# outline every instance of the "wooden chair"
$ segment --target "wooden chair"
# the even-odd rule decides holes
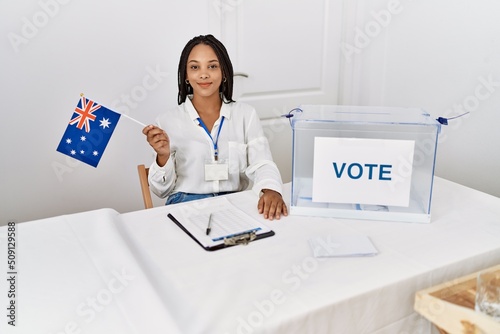
[[[137,166],[139,177],[140,184],[143,198],[145,209],[153,208],[153,204],[150,189],[149,190],[148,176],[149,168],[147,168],[142,164]]]

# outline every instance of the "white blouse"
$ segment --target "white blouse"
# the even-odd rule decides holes
[[[221,120],[224,116],[218,142],[218,162],[228,163],[228,180],[205,181],[205,164],[214,162],[214,145],[211,138],[198,121],[199,115],[188,97],[184,103],[157,118],[155,123],[169,135],[171,155],[165,166],[161,167],[154,161],[150,167],[149,174],[149,182],[151,191],[162,198],[177,192],[203,194],[245,190],[252,181],[253,185],[252,189],[258,194],[263,189],[270,189],[282,193],[282,180],[278,169],[272,158],[268,141],[264,134],[259,118],[254,108],[244,103],[234,102],[228,104],[223,103],[220,112],[220,117],[215,123],[211,131],[212,138],[216,139],[221,125]]]

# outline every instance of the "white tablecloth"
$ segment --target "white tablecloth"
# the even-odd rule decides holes
[[[116,211],[108,209],[94,211],[18,224],[16,228],[16,268],[17,276],[16,297],[16,327],[8,325],[7,310],[7,292],[9,288],[3,275],[0,286],[0,303],[2,307],[0,333],[52,334],[101,333],[158,333],[158,328],[165,328],[167,333],[180,333],[161,299],[142,270],[142,265],[139,263],[117,228],[120,223],[120,216]],[[0,232],[0,247],[2,273],[7,273],[7,262],[6,227],[1,227]]]
[[[1,322],[9,333],[63,333],[68,323],[76,323],[81,333],[248,333],[381,333],[431,333],[432,325],[413,311],[415,291],[500,263],[500,199],[436,177],[434,189],[431,224],[422,224],[292,216],[268,223],[277,235],[253,243],[212,252],[206,252],[166,217],[168,206],[118,215],[108,209],[18,224],[19,239],[18,325],[15,330]],[[308,243],[309,238],[327,235],[368,235],[380,253],[373,257],[331,258],[314,258]],[[230,201],[257,219],[264,222],[256,209],[257,199],[251,191],[227,196]],[[4,249],[6,229],[0,228],[0,240]],[[6,295],[4,286],[0,285],[2,299]],[[0,265],[6,273],[4,258]]]

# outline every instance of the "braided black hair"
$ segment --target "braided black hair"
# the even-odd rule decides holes
[[[204,44],[210,46],[214,51],[218,59],[222,71],[223,81],[219,89],[223,96],[223,102],[227,103],[234,102],[232,99],[233,87],[233,69],[231,61],[224,45],[212,35],[202,35],[195,37],[188,42],[181,53],[178,70],[178,105],[184,103],[188,94],[192,94],[192,88],[189,83],[185,83],[187,74],[186,71],[188,58],[191,51],[197,44]]]

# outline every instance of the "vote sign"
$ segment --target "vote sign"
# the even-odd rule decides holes
[[[312,192],[312,202],[319,202],[394,206],[409,207],[413,159],[415,142],[410,140],[347,138],[316,137],[314,143],[313,187]]]

